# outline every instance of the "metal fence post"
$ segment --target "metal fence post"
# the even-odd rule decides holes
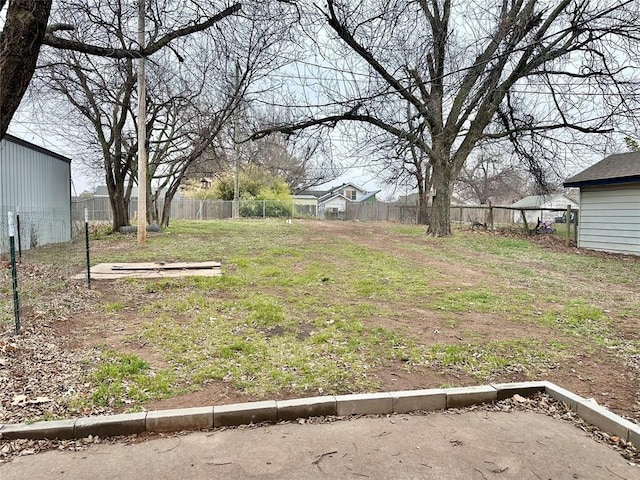
[[[570,204],[568,204],[567,207],[566,217],[565,224],[567,225],[566,240],[566,246],[569,246],[570,239],[571,225],[571,214],[572,208]]]
[[[91,281],[90,264],[89,229],[89,221],[88,208],[85,208],[84,214],[85,218],[85,233],[86,255],[87,277],[88,288],[91,288]]]
[[[12,282],[13,296],[14,310],[15,328],[16,334],[20,334],[19,300],[18,289],[17,271],[15,253],[15,226],[13,212],[9,211],[8,214],[8,230],[9,236],[10,258],[12,274]]]
[[[19,207],[16,207],[16,227],[17,231],[18,247],[18,254],[20,259],[22,259],[22,252],[21,233],[20,222]]]

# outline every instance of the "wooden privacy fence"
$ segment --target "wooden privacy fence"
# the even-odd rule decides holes
[[[344,216],[344,220],[357,221],[388,221],[402,223],[416,223],[417,213],[417,206],[413,205],[400,205],[391,203],[374,201],[376,202],[350,203],[347,204]]]
[[[550,229],[557,225],[556,218],[564,215],[570,222],[563,222],[568,232],[573,230],[573,238],[577,237],[577,211],[563,208],[555,208],[494,206],[452,205],[450,213],[451,223],[462,228],[483,228],[487,230],[507,229],[529,231]],[[347,203],[346,210],[333,217],[325,214],[325,220],[336,219],[350,221],[385,221],[409,224],[416,224],[417,206],[413,205],[374,201]],[[246,201],[242,200],[239,205],[240,217],[245,218],[317,218],[317,206],[312,203],[301,203],[294,201],[276,201],[264,200]],[[204,200],[189,198],[178,198],[171,203],[171,219],[200,220],[215,220],[232,218],[232,201]],[[88,208],[89,222],[111,222],[113,218],[109,199],[101,197],[74,199],[72,206],[73,223],[82,223],[84,218],[84,209]],[[131,200],[129,208],[130,217],[135,218],[137,206],[136,198]]]

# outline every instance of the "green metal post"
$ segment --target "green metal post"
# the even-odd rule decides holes
[[[20,334],[19,300],[18,289],[17,272],[15,252],[15,228],[13,212],[9,211],[8,214],[9,245],[10,249],[10,258],[12,273],[12,284],[13,292],[14,312],[15,326],[16,334]]]
[[[17,229],[18,249],[18,254],[20,259],[22,259],[22,252],[21,235],[20,220],[20,216],[18,212],[16,210],[16,225]]]
[[[90,260],[89,236],[88,208],[85,208],[85,232],[86,254],[87,278],[88,288],[91,288]]]

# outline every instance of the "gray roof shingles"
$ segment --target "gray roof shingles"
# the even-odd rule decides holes
[[[576,187],[640,182],[640,152],[631,152],[611,155],[574,176],[566,180],[563,185],[566,187]]]

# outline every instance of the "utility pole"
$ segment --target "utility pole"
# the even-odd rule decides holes
[[[239,114],[240,102],[237,101],[234,118],[234,133],[233,137],[235,162],[234,175],[234,195],[232,209],[232,215],[233,219],[239,219],[239,159],[240,155],[238,131],[239,123]],[[240,69],[238,60],[236,63],[236,74],[235,78],[236,82],[236,95],[239,91],[239,79],[240,75],[239,73]]]
[[[142,54],[138,60],[137,76],[138,88],[138,188],[138,201],[137,236],[138,244],[142,244],[146,242],[146,236],[147,220],[146,216],[147,210],[147,162],[146,139],[146,90],[145,67],[145,58]],[[145,45],[145,0],[138,0],[138,39],[139,49],[142,51]]]

